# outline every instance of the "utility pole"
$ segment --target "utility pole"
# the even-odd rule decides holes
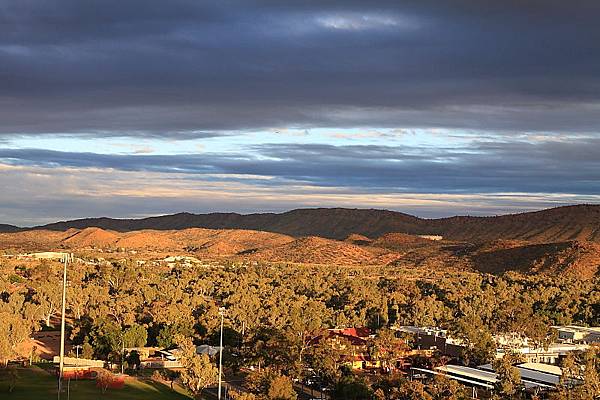
[[[65,319],[66,297],[67,273],[67,265],[71,254],[65,253],[64,257],[63,272],[63,278],[62,303],[61,326],[61,340],[60,345],[59,368],[58,395],[58,399],[60,399],[62,387],[62,382],[64,366],[64,355],[65,333]]]
[[[220,316],[221,314],[220,333],[220,337],[219,360],[219,369],[218,390],[218,400],[221,400],[221,396],[222,376],[222,363],[223,341],[223,326],[225,309],[222,306],[219,310]]]

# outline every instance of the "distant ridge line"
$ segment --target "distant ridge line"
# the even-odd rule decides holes
[[[0,232],[10,233],[11,232],[18,232],[24,230],[24,228],[21,228],[13,225],[5,224],[0,224]]]
[[[360,234],[372,239],[388,233],[398,232],[421,235],[438,235],[450,240],[479,241],[502,239],[528,240],[534,242],[546,242],[568,240],[579,240],[600,242],[600,205],[592,205],[582,204],[522,213],[480,217],[470,216],[458,216],[435,219],[426,219],[395,211],[374,209],[326,208],[311,208],[297,209],[281,213],[256,213],[252,214],[222,213],[195,214],[184,212],[175,214],[137,219],[89,218],[58,222],[29,228],[20,228],[10,225],[0,225],[0,232],[40,229],[63,231],[73,228],[80,229],[94,227],[121,232],[149,229],[156,230],[177,230],[189,228],[226,229],[244,229],[264,231],[284,234],[296,237],[315,236],[341,240],[352,234]]]

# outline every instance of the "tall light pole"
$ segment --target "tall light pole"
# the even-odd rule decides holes
[[[220,332],[220,336],[219,359],[219,367],[218,388],[218,399],[221,400],[221,396],[222,376],[222,363],[223,341],[223,326],[225,309],[222,306],[219,310],[219,314],[221,315]]]
[[[69,252],[64,254],[63,275],[62,305],[61,324],[61,340],[60,345],[59,368],[58,397],[60,399],[62,387],[62,382],[64,366],[64,356],[65,334],[65,319],[66,297],[67,275],[67,266],[70,256]]]

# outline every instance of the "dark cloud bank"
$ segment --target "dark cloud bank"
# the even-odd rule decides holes
[[[91,1],[65,0],[58,2],[11,0],[0,4],[0,116],[2,133],[78,133],[181,136],[192,132],[253,129],[276,126],[423,126],[462,127],[492,130],[597,131],[600,63],[600,23],[600,4],[596,1],[374,1],[168,1]]]

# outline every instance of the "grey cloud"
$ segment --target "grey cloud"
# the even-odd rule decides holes
[[[0,118],[0,134],[81,132],[96,135],[142,135],[194,137],[197,132],[254,129],[277,126],[435,126],[497,130],[560,130],[596,132],[600,99],[600,53],[598,49],[600,4],[593,1],[507,1],[502,3],[465,1],[354,2],[186,1],[108,1],[86,2],[64,0],[59,3],[10,1],[0,5]],[[332,29],[317,23],[321,17],[349,18],[358,14],[411,20],[417,27],[403,30],[402,25],[378,29]]]

